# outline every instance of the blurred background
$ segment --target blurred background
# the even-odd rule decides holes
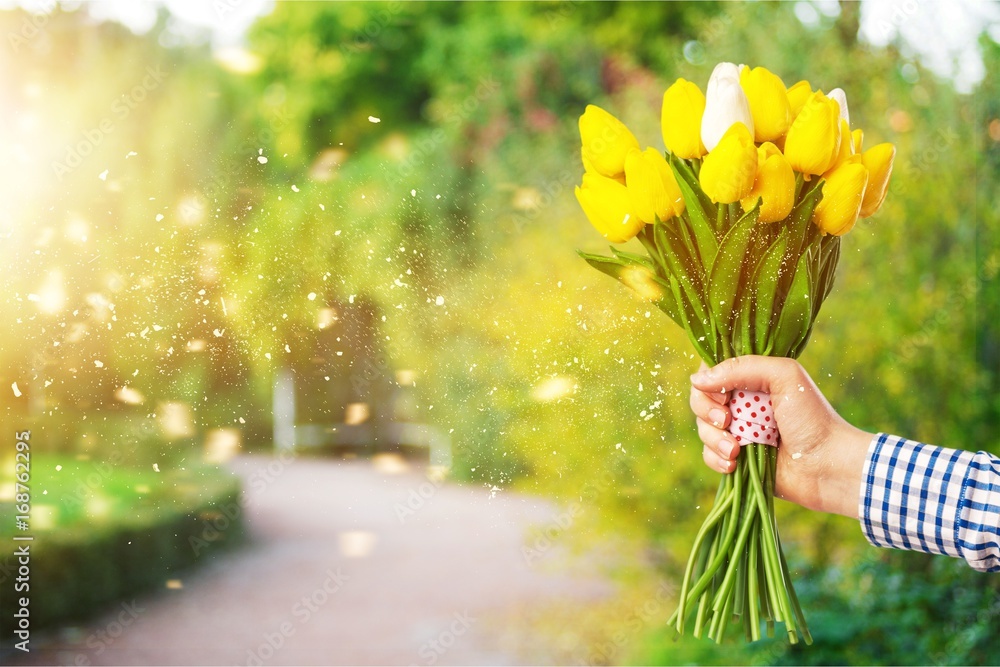
[[[853,126],[864,128],[866,144],[891,140],[898,149],[890,196],[881,212],[846,236],[837,281],[801,360],[839,412],[856,425],[954,447],[1000,452],[1000,87],[1000,4],[982,1],[538,3],[171,2],[5,2],[1,13],[0,192],[0,401],[3,552],[15,533],[14,432],[31,429],[32,655],[12,650],[13,560],[1,562],[4,659],[69,664],[506,663],[999,664],[1000,581],[953,560],[871,549],[854,521],[779,506],[779,524],[816,645],[789,649],[782,641],[710,643],[676,638],[664,627],[692,538],[714,496],[718,476],[704,468],[687,403],[687,377],[699,365],[684,336],[665,316],[586,265],[575,252],[606,249],[572,197],[581,172],[577,118],[591,102],[621,117],[644,144],[662,149],[658,117],[663,90],[679,75],[703,85],[721,60],[766,66],[785,80],[847,90]]]

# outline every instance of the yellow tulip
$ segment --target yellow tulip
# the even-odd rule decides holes
[[[600,174],[589,160],[583,157],[583,162],[586,173],[590,173],[603,176],[603,174]],[[623,172],[613,177],[613,179],[623,185],[626,183],[624,170]]]
[[[705,158],[700,171],[699,180],[703,191],[714,203],[733,203],[747,197],[753,188],[757,167],[757,150],[749,130],[743,123],[735,123],[725,133],[716,146]]]
[[[868,171],[862,163],[860,156],[852,156],[847,163],[843,164],[827,176],[822,187],[822,198],[815,208],[811,219],[821,230],[825,234],[840,236],[850,231],[859,217],[868,179]]]
[[[840,130],[841,140],[838,154],[834,161],[833,165],[828,169],[826,173],[830,172],[846,162],[853,154],[853,142],[851,138],[851,134],[847,121],[842,118],[840,120]]]
[[[761,202],[759,222],[768,223],[786,219],[793,208],[795,189],[795,177],[792,169],[787,160],[773,143],[765,143],[758,148],[758,165],[754,185],[750,195],[740,201],[745,212],[751,210],[759,198]]]
[[[795,84],[787,90],[787,97],[789,102],[790,112],[790,116],[792,120],[798,115],[806,102],[813,92],[808,81],[803,80]]]
[[[841,119],[847,121],[848,125],[850,124],[850,118],[848,105],[845,91],[840,88],[836,88],[827,93],[828,98],[837,102],[839,114]]]
[[[852,142],[852,154],[858,154],[862,153],[863,136],[863,132],[860,128],[853,131],[851,136]]]
[[[656,219],[667,220],[683,213],[685,206],[681,192],[674,175],[661,152],[653,148],[648,148],[643,152],[633,149],[626,158],[625,167],[627,189],[630,197],[631,207],[642,221],[648,224],[654,224]]]
[[[575,187],[575,194],[580,204],[591,223],[600,233],[613,243],[622,243],[634,237],[644,225],[643,221],[633,212],[627,188],[617,181],[592,172],[584,173],[582,186]]]
[[[861,217],[866,218],[876,213],[881,207],[887,193],[895,155],[895,147],[889,143],[884,143],[875,146],[861,154],[863,164],[869,172],[869,179],[862,204],[860,213]]]
[[[697,85],[682,78],[680,78],[664,92],[661,116],[662,133],[665,146],[672,154],[685,159],[701,158],[707,152],[702,142],[700,134],[703,115],[706,103],[706,98]]]
[[[826,172],[834,162],[839,153],[841,138],[840,120],[838,104],[824,95],[820,90],[811,95],[789,128],[785,141],[784,150],[786,158],[795,170],[804,174],[820,175]]]
[[[622,122],[606,111],[594,105],[588,105],[584,114],[580,117],[579,125],[582,142],[582,157],[589,162],[598,173],[608,177],[614,177],[624,172],[625,158],[630,149],[639,148],[638,141]]]
[[[780,78],[763,67],[754,68],[744,67],[740,74],[740,84],[748,100],[753,122],[755,138],[756,142],[774,141],[786,133],[791,123],[791,116],[788,95],[785,87]]]

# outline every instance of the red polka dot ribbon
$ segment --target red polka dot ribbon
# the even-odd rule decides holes
[[[778,446],[779,435],[769,394],[765,393],[742,390],[734,390],[729,405],[732,419],[729,430],[739,444],[743,446],[753,443],[767,444]]]

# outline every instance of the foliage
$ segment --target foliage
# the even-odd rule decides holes
[[[76,452],[87,428],[122,409],[115,393],[125,384],[143,396],[137,412],[152,423],[164,402],[188,403],[200,434],[216,426],[243,426],[268,448],[270,385],[278,368],[308,347],[319,309],[364,296],[379,307],[379,340],[394,369],[415,371],[419,417],[451,433],[456,475],[474,483],[587,501],[569,533],[590,539],[596,530],[614,530],[643,545],[671,579],[718,478],[703,467],[687,404],[687,377],[698,365],[687,340],[663,315],[588,268],[572,250],[603,250],[572,197],[579,170],[576,119],[590,100],[616,113],[645,144],[661,147],[657,113],[666,83],[680,76],[704,83],[715,61],[744,62],[847,91],[867,143],[892,140],[898,149],[893,189],[875,222],[860,224],[844,242],[838,276],[801,361],[849,422],[945,445],[995,451],[1000,412],[997,181],[1000,165],[997,45],[985,40],[987,78],[974,96],[962,95],[897,50],[857,43],[832,16],[806,27],[795,16],[796,3],[561,3],[280,3],[252,29],[247,46],[263,63],[256,73],[234,73],[213,60],[208,45],[168,46],[163,21],[144,37],[58,9],[38,36],[10,54],[1,143],[9,153],[0,185],[7,205],[0,256],[6,288],[0,298],[0,388],[17,382],[23,396],[6,395],[0,425],[9,433],[37,417],[54,432],[35,446]],[[778,506],[783,543],[816,568],[838,568],[870,550],[851,521]],[[158,64],[166,74],[123,118],[112,111]],[[920,613],[965,613],[928,579]],[[53,172],[107,117],[113,124],[67,174]],[[825,627],[820,606],[860,616],[847,583],[842,604],[802,602],[808,619]],[[930,651],[946,642],[940,625],[919,628]],[[880,662],[904,662],[908,654],[870,654],[859,641],[853,649]],[[0,14],[4,35],[19,28],[23,13]],[[65,294],[62,304],[44,301],[54,284]],[[906,571],[893,558],[880,579]]]

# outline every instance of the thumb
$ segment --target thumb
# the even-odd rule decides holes
[[[770,393],[781,393],[797,382],[799,366],[796,361],[788,358],[749,355],[732,358],[724,361],[712,368],[703,369],[691,376],[692,385],[697,389],[706,392],[726,392],[737,389]]]

